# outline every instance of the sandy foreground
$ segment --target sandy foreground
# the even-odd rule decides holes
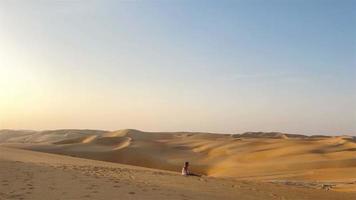
[[[0,147],[0,199],[74,199],[195,199],[254,199],[341,199],[356,199],[356,193],[328,191],[317,189],[311,189],[294,186],[287,186],[282,184],[278,184],[249,181],[240,181],[227,178],[197,177],[183,177],[177,173],[161,170],[157,170],[120,164],[72,157],[18,149]]]

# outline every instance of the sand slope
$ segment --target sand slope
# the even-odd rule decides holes
[[[128,129],[111,132],[87,130],[64,130],[39,132],[27,131],[23,132],[10,130],[0,131],[0,143],[10,146],[39,151],[68,155],[99,160],[174,171],[180,171],[181,166],[184,161],[190,161],[192,165],[192,170],[212,177],[230,177],[249,180],[258,180],[311,187],[345,191],[356,191],[356,141],[353,137],[343,136],[336,137],[318,136],[308,136],[278,133],[247,133],[239,135],[200,133],[178,132],[172,133],[144,132],[136,130]]]
[[[68,200],[87,199],[105,200],[112,199],[144,199],[148,200],[159,199],[175,199],[186,200],[191,199],[204,200],[219,199],[270,200],[281,199],[298,200],[303,199],[307,200],[318,199],[349,200],[356,198],[356,193],[336,192],[303,188],[299,187],[268,183],[208,177],[183,177],[177,173],[119,164],[45,153],[17,149],[0,147],[0,199],[34,199],[38,200],[57,199],[64,199]]]

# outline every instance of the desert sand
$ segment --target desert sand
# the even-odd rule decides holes
[[[179,132],[171,133],[145,132],[128,129],[116,131],[76,130],[32,131],[22,131],[4,130],[0,131],[0,199],[356,199],[356,141],[354,137],[346,136],[309,136],[275,133],[220,134]],[[203,177],[182,177],[179,172],[184,161],[190,161],[192,171],[203,174]]]

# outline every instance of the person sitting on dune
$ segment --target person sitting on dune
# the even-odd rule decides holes
[[[189,168],[188,170],[189,166],[189,162],[185,162],[183,167],[182,170],[182,175],[184,176],[188,176],[189,174]]]
[[[199,177],[202,175],[198,175],[190,172],[189,169],[189,162],[185,162],[183,167],[182,170],[182,175],[185,176],[199,176]]]

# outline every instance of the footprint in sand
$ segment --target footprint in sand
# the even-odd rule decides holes
[[[90,198],[92,196],[88,194],[89,195],[85,195],[81,197],[87,198]]]
[[[268,195],[274,198],[277,198],[277,195],[273,193],[271,193]]]
[[[133,192],[129,192],[128,194],[129,194],[133,195],[137,193]]]
[[[8,186],[10,184],[7,182],[3,182],[2,185],[4,186]]]
[[[91,185],[86,187],[87,190],[91,190],[97,187],[97,185],[93,184]]]
[[[56,188],[52,186],[47,187],[51,190],[55,190]]]

